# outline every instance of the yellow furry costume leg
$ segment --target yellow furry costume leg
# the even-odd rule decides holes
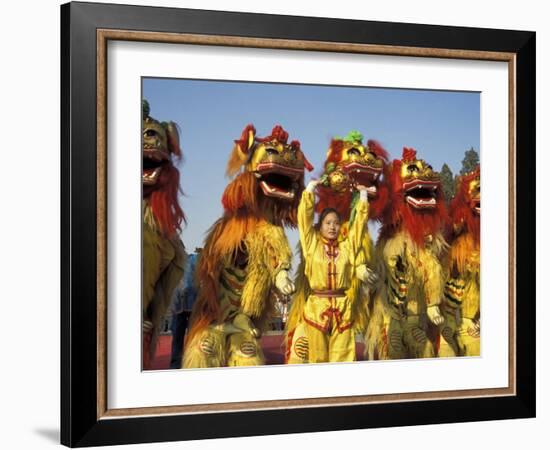
[[[404,340],[404,320],[398,320],[391,317],[388,329],[388,359],[404,359],[408,357],[407,351]]]
[[[390,319],[384,308],[383,300],[380,294],[378,294],[374,297],[373,309],[369,319],[368,325],[365,334],[365,349],[364,356],[366,360],[384,360],[389,359],[388,350],[388,340],[387,338]]]
[[[418,316],[409,316],[400,320],[391,318],[388,333],[388,355],[390,359],[421,358],[430,358],[435,357],[435,353],[434,348],[426,333],[425,328],[422,324],[423,320]]]
[[[461,326],[459,330],[458,337],[459,343],[463,350],[463,356],[480,356],[480,338],[479,333],[474,332],[474,322],[472,319],[464,318],[463,317]]]
[[[432,342],[428,337],[424,326],[419,323],[423,320],[417,316],[415,317],[409,317],[407,323],[408,327],[406,335],[406,341],[412,358],[432,358],[436,356],[434,347]],[[427,321],[427,318],[422,319]]]
[[[301,364],[309,362],[309,344],[306,327],[304,323],[300,322],[296,327],[293,332],[292,339],[290,344],[288,360],[287,363],[290,364]]]
[[[476,330],[474,320],[466,318],[460,318],[455,314],[446,313],[445,318],[445,323],[440,327],[441,333],[441,342],[439,352],[439,357],[474,356],[480,356],[480,339],[479,334]]]
[[[435,351],[432,342],[429,340],[425,330],[426,328],[424,322],[428,319],[420,316],[408,316],[406,323],[404,336],[406,345],[411,358],[431,358],[435,357]]]
[[[196,336],[186,347],[182,361],[182,368],[196,368],[221,367],[225,365],[224,355],[226,354],[226,338],[225,333],[212,327],[208,327],[201,333]]]
[[[445,311],[444,312],[444,323],[439,327],[441,336],[438,354],[439,357],[454,357],[462,355],[458,340],[458,335],[459,325],[456,311],[450,309]]]
[[[265,365],[265,360],[264,355],[260,344],[260,340],[255,338],[248,332],[243,332],[230,335],[228,339],[228,347],[227,366],[250,366]]]

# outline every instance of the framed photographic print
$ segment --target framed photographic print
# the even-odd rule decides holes
[[[62,443],[72,447],[530,417],[535,416],[535,182],[535,33],[529,32],[85,3],[62,5],[62,249]]]

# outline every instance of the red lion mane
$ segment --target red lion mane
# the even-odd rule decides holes
[[[186,219],[183,211],[178,202],[178,197],[180,178],[180,174],[177,168],[170,163],[164,166],[157,183],[156,189],[151,192],[150,197],[150,203],[153,214],[159,225],[162,234],[169,238],[173,237],[181,228],[182,223],[186,223]]]
[[[469,191],[469,183],[480,176],[480,167],[478,166],[473,172],[460,177],[457,187],[457,192],[452,200],[450,204],[450,223],[452,227],[451,234],[456,230],[463,231],[472,235],[476,244],[480,243],[480,216],[474,213],[472,209],[471,199]]]
[[[381,236],[385,238],[389,238],[399,231],[404,230],[408,233],[413,241],[419,245],[424,246],[426,235],[433,235],[444,229],[448,221],[448,216],[443,193],[441,188],[437,189],[436,200],[438,205],[433,209],[429,209],[421,210],[412,208],[406,201],[403,186],[403,181],[401,177],[401,169],[404,161],[415,159],[416,152],[412,149],[404,148],[403,154],[404,160],[394,160],[392,164],[391,172],[388,180],[390,200],[383,214],[383,221],[384,225],[381,231]]]
[[[167,161],[163,167],[158,180],[154,186],[143,188],[143,197],[150,196],[150,205],[154,216],[159,226],[161,233],[166,237],[171,238],[175,235],[177,231],[181,231],[181,225],[186,223],[186,218],[182,209],[178,201],[178,193],[181,192],[180,187],[180,174],[178,169],[173,165],[172,161]],[[182,151],[180,145],[179,134],[177,125],[173,122],[169,122],[168,125],[167,137],[168,151],[172,154],[179,160],[182,156]]]

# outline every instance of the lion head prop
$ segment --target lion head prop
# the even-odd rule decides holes
[[[236,140],[227,167],[226,174],[234,179],[227,187],[222,197],[222,201],[226,214],[234,214],[245,211],[247,215],[263,216],[268,215],[268,219],[287,225],[295,226],[297,206],[304,187],[304,168],[309,170],[313,169],[301,150],[299,141],[295,140],[288,143],[288,133],[279,125],[275,126],[270,135],[262,138],[257,136],[255,126],[248,124],[242,132],[240,139]]]
[[[333,138],[328,149],[324,165],[324,171],[321,177],[321,183],[318,188],[318,201],[316,205],[316,212],[320,212],[326,208],[333,208],[337,210],[344,221],[348,221],[355,185],[360,184],[367,186],[369,201],[369,217],[375,220],[379,219],[388,199],[388,189],[386,185],[386,173],[388,158],[388,153],[377,141],[371,140],[363,145],[363,135],[356,131],[351,131],[345,138],[337,137]]]
[[[150,111],[148,102],[143,100],[143,114],[142,129],[143,133],[142,144],[143,163],[142,172],[143,198],[149,199],[152,212],[161,231],[167,237],[172,237],[185,221],[185,216],[178,202],[179,183],[180,175],[178,170],[173,163],[173,158],[179,159],[182,155],[179,140],[178,126],[173,122],[160,122],[149,115]]]
[[[384,226],[381,234],[390,234],[403,228],[417,244],[423,245],[427,236],[432,236],[442,230],[447,220],[447,213],[439,173],[434,171],[432,167],[425,161],[417,158],[415,149],[405,147],[403,150],[402,159],[393,161],[389,178],[390,201],[384,213]]]

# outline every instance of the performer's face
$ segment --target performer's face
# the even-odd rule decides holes
[[[333,212],[330,212],[323,218],[320,229],[321,235],[323,238],[332,240],[337,239],[339,233],[340,227],[340,220],[337,214]]]

